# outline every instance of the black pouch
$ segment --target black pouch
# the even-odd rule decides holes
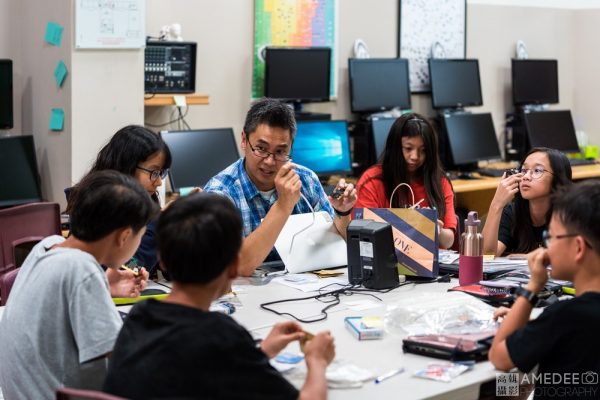
[[[495,333],[489,331],[485,332],[466,334],[438,334],[409,336],[403,340],[403,351],[406,353],[411,353],[455,361],[481,361],[486,359]]]

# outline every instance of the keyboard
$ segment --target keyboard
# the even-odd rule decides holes
[[[569,159],[570,165],[572,166],[587,165],[591,165],[596,164],[596,160],[594,159],[586,159],[582,158],[584,159]]]
[[[505,169],[482,168],[481,168],[476,171],[481,175],[483,176],[494,177],[500,177],[504,174],[505,170]]]

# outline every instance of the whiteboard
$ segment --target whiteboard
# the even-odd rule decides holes
[[[76,7],[75,12],[76,23],[75,28],[75,48],[82,49],[141,48],[145,46],[145,0],[75,0]]]

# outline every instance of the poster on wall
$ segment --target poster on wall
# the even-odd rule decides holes
[[[127,48],[141,48],[145,46],[145,0],[75,0],[75,48],[80,49],[104,49]]]
[[[264,94],[264,74],[265,68],[264,53],[266,46],[308,47],[315,46],[331,47],[331,64],[330,97],[335,98],[337,94],[337,14],[338,0],[255,0],[255,19],[253,64],[252,99],[261,98]]]
[[[411,93],[422,93],[430,91],[428,60],[433,53],[440,58],[464,58],[466,54],[466,0],[399,0],[399,20],[398,56],[409,60],[410,80]]]

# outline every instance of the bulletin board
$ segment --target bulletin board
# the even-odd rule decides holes
[[[464,58],[466,54],[466,0],[399,0],[398,56],[409,60],[410,82],[411,92],[421,93],[430,91],[428,60],[431,55],[433,46],[442,54],[444,58]]]
[[[80,49],[90,49],[141,48],[145,46],[145,0],[75,0],[75,48]]]
[[[309,47],[313,46],[328,47],[332,48],[331,61],[330,98],[337,98],[337,30],[338,0],[255,0],[255,18],[253,64],[252,98],[261,98],[264,94],[264,73],[265,69],[264,56],[264,49],[269,46]]]

